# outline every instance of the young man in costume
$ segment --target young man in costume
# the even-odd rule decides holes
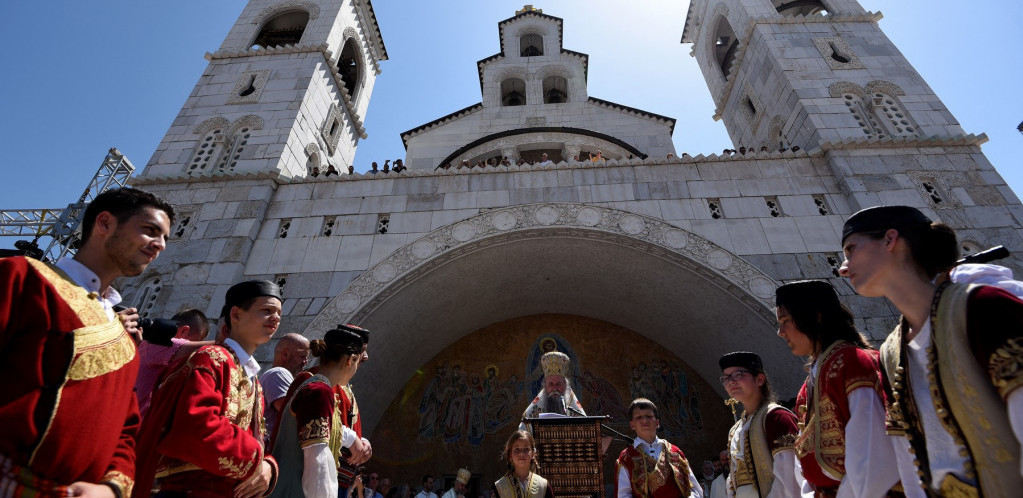
[[[1023,486],[1020,458],[1023,435],[1023,361],[1023,302],[1004,290],[989,285],[965,285],[938,278],[957,264],[959,246],[954,230],[942,223],[935,223],[917,209],[907,206],[879,206],[858,211],[843,226],[842,244],[845,257],[840,273],[860,295],[887,298],[902,314],[902,320],[880,348],[886,393],[888,432],[891,436],[905,494],[912,496],[1019,496]]]
[[[139,275],[165,248],[174,214],[170,204],[142,190],[123,188],[100,193],[86,209],[82,225],[83,243],[76,254],[53,265],[22,257],[0,258],[0,395],[0,426],[6,436],[0,438],[0,490],[19,496],[41,495],[126,497],[131,493],[135,471],[134,442],[139,422],[138,407],[133,388],[139,365],[135,345],[112,308],[122,299],[110,283],[118,277]]]
[[[830,283],[819,279],[785,284],[776,290],[778,333],[795,355],[810,358],[810,374],[797,395],[796,409],[800,422],[800,434],[795,445],[805,479],[817,493],[839,497],[883,497],[899,480],[894,454],[885,431],[885,412],[877,352],[871,348],[864,337],[856,330],[851,312],[842,304]]]
[[[632,446],[625,448],[619,455],[616,463],[617,473],[616,478],[617,498],[677,498],[681,497],[703,498],[703,491],[685,456],[679,448],[665,440],[658,438],[656,432],[659,427],[658,409],[654,403],[644,398],[637,398],[629,405],[630,427],[637,435]]]
[[[774,402],[774,397],[760,357],[753,352],[733,352],[720,357],[719,364],[723,374],[720,380],[728,394],[743,405],[744,410],[741,417],[730,430],[728,441],[730,468],[728,480],[728,496],[737,498],[814,496],[805,483],[793,448],[798,432],[796,415]]]
[[[158,479],[159,496],[168,498],[188,496],[203,497],[233,496],[243,498],[262,496],[272,490],[278,467],[272,457],[264,453],[262,412],[264,404],[258,378],[259,364],[252,355],[258,346],[269,341],[279,326],[281,318],[281,295],[278,286],[272,282],[255,280],[235,284],[227,292],[220,319],[226,323],[226,339],[214,345],[204,346],[191,355],[181,367],[168,374],[154,395],[151,408],[140,433],[138,485],[135,490],[135,497],[149,496],[154,477]]]

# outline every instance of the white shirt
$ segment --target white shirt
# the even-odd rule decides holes
[[[668,448],[670,443],[663,439],[655,437],[654,443],[648,443],[639,437],[635,438],[633,445],[638,451],[647,455],[657,461],[663,449]],[[632,498],[631,482],[627,468],[621,467],[618,472],[618,479],[617,498]],[[689,481],[692,488],[688,498],[703,498],[703,489],[696,477],[691,468],[689,470]]]
[[[803,477],[801,465],[793,449],[785,449],[774,454],[772,464],[774,479],[771,489],[767,496],[771,498],[780,497],[801,497],[812,498],[813,492]],[[747,460],[743,455],[746,433],[750,430],[753,417],[751,416],[746,418],[740,429],[735,431],[733,437],[729,442],[729,448],[731,455],[730,479],[735,473],[736,461],[740,459]],[[755,485],[738,486],[733,495],[730,490],[726,490],[727,495],[739,498],[760,496]]]
[[[430,491],[425,490],[421,490],[415,497],[416,498],[438,498],[436,494]]]
[[[122,301],[122,296],[111,285],[101,291],[99,278],[93,271],[81,263],[69,257],[65,257],[57,262],[56,266],[66,273],[74,282],[96,297],[98,301],[111,321],[117,317],[113,307]]]
[[[228,346],[238,357],[242,367],[250,381],[256,381],[261,367],[256,359],[242,348],[241,345],[231,338],[227,338],[224,342],[224,345]]]

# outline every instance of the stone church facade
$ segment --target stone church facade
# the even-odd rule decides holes
[[[374,443],[377,466],[410,483],[426,472],[446,472],[467,464],[488,480],[504,466],[493,458],[535,391],[537,352],[549,346],[571,351],[578,368],[576,387],[587,411],[612,415],[612,424],[622,428],[621,409],[635,395],[652,396],[667,408],[672,437],[697,461],[720,450],[729,421],[715,359],[732,350],[759,351],[782,399],[793,397],[805,371],[774,334],[773,291],[782,282],[810,278],[829,279],[856,314],[860,328],[877,341],[890,331],[896,312],[885,301],[860,298],[838,277],[841,223],[857,209],[879,204],[910,204],[957,229],[965,253],[1000,244],[1019,252],[1023,206],[979,149],[987,137],[967,134],[878,26],[879,14],[865,12],[855,1],[693,0],[683,29],[736,149],[749,147],[747,154],[674,157],[672,118],[587,96],[586,55],[562,47],[560,18],[528,8],[499,23],[501,53],[479,61],[481,102],[403,133],[410,169],[398,174],[349,174],[376,78],[388,53],[369,0],[251,0],[238,19],[135,184],[169,199],[180,213],[167,250],[142,276],[123,286],[128,301],[155,318],[194,306],[215,317],[230,284],[258,277],[284,286],[284,330],[317,338],[338,323],[356,323],[373,331],[369,360],[354,379],[365,432]],[[458,168],[496,157],[510,159],[511,166]],[[515,165],[516,159],[534,161],[547,152],[553,164]],[[598,150],[605,154],[602,161],[572,160]],[[311,175],[333,166],[341,175]],[[268,362],[269,345],[256,354]],[[1018,259],[1004,263],[1019,271]]]

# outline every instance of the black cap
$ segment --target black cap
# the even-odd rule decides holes
[[[351,324],[338,324],[337,329],[341,330],[345,330],[357,334],[362,340],[364,344],[368,344],[369,338],[369,331],[361,327]]]
[[[236,284],[229,288],[226,294],[225,301],[221,314],[221,318],[227,317],[230,313],[232,306],[239,306],[254,298],[265,296],[274,297],[282,301],[280,289],[275,283],[264,280],[252,280]]]
[[[359,350],[365,343],[362,336],[353,330],[347,327],[343,327],[336,329],[330,330],[325,333],[324,342],[328,345],[332,346],[336,345],[351,350]]]
[[[750,352],[733,352],[722,356],[719,360],[719,365],[722,371],[730,367],[744,367],[754,374],[763,373],[764,370],[761,358],[756,353]]]
[[[776,306],[785,308],[791,313],[793,309],[808,308],[816,310],[835,309],[840,308],[841,304],[836,292],[831,284],[822,280],[806,280],[784,284],[776,289]]]
[[[843,227],[842,238],[842,244],[852,234],[863,232],[881,231],[889,229],[919,225],[930,225],[933,221],[916,208],[906,206],[875,206],[858,211],[848,218]]]

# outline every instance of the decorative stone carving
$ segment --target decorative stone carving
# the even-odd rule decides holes
[[[830,68],[835,70],[850,69],[863,69],[865,67],[846,42],[840,37],[820,37],[811,39],[814,44]],[[845,59],[844,62],[839,59]]]
[[[341,119],[341,113],[336,103],[332,104],[328,115],[321,129],[321,134],[330,155],[334,154],[341,135],[341,130],[344,125]]]
[[[579,237],[595,237],[649,253],[655,253],[663,259],[715,282],[738,301],[770,323],[774,320],[771,300],[777,283],[758,269],[708,240],[660,220],[604,207],[565,203],[516,206],[485,212],[450,226],[442,227],[399,249],[357,278],[338,296],[317,315],[304,332],[306,336],[317,337],[337,323],[359,323],[394,292],[441,266],[476,250],[478,244],[498,244],[502,242],[546,237],[554,230],[560,235]]]
[[[198,125],[192,132],[203,137],[210,131],[218,128],[226,131],[226,130],[230,125],[230,121],[222,117],[217,117],[209,118]]]
[[[290,0],[277,3],[262,10],[257,16],[256,26],[260,26],[272,17],[284,12],[291,10],[301,9],[305,11],[309,14],[309,21],[310,23],[318,17],[320,12],[319,6],[312,2],[297,0]]]
[[[245,72],[241,75],[236,82],[235,86],[225,104],[238,104],[257,103],[267,80],[271,72],[270,68],[262,70]]]

